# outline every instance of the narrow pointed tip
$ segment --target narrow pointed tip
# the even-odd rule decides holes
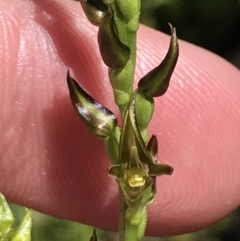
[[[168,24],[170,28],[171,34],[172,36],[176,36],[176,28],[171,25],[173,24],[169,23]]]
[[[72,81],[72,78],[71,78],[69,70],[67,72],[67,81],[68,83]]]
[[[96,229],[94,229],[93,233],[89,241],[97,241],[97,236]]]
[[[70,93],[72,92],[74,88],[78,85],[75,79],[70,76],[70,72],[68,69],[67,74],[67,82]]]

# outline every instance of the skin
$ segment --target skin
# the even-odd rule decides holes
[[[9,201],[23,205],[48,214],[77,221],[110,230],[117,230],[118,220],[118,189],[114,178],[108,176],[106,170],[111,165],[105,153],[102,140],[96,139],[90,135],[78,118],[71,104],[66,83],[67,69],[92,96],[119,116],[117,108],[114,104],[112,92],[107,75],[107,69],[102,62],[96,42],[97,27],[92,26],[85,17],[78,2],[63,0],[10,0],[0,0],[0,111],[0,190]],[[180,57],[168,91],[163,97],[156,99],[156,107],[155,114],[151,123],[150,132],[157,135],[159,143],[159,160],[173,165],[175,169],[173,175],[160,177],[157,181],[158,191],[155,199],[148,209],[149,219],[147,229],[147,235],[170,235],[202,229],[216,222],[234,210],[240,203],[240,180],[239,175],[240,131],[239,127],[240,113],[240,72],[230,64],[214,54],[180,40]],[[138,63],[136,73],[136,81],[158,64],[166,54],[170,37],[141,25],[138,37]]]

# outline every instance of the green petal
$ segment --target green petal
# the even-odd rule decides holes
[[[67,75],[67,80],[71,98],[73,106],[81,119],[90,132],[96,136],[101,137],[106,137],[110,135],[112,131],[116,128],[117,120],[114,114],[108,109],[96,101],[82,89],[79,85],[74,79],[69,76],[69,71]]]
[[[111,134],[104,139],[105,144],[105,148],[109,158],[113,164],[117,164],[118,163],[119,155],[119,144],[121,132],[120,128],[117,127]]]
[[[169,175],[171,175],[173,171],[173,167],[167,164],[161,164],[155,163],[154,156],[151,155],[148,150],[139,131],[136,117],[135,112],[135,104],[136,92],[138,91],[135,91],[131,100],[129,108],[129,116],[131,120],[132,125],[136,139],[136,143],[139,157],[141,161],[142,162],[147,164],[149,169],[149,175],[152,176],[159,176],[164,174]],[[153,148],[152,152],[153,150],[158,151],[156,150],[157,140],[155,137],[149,144],[150,146],[149,145],[150,150]],[[158,153],[155,153],[155,157],[156,155]]]
[[[114,29],[114,24],[113,11],[110,5],[109,6],[109,10],[104,17],[101,23],[98,34],[98,40],[100,52],[103,60],[106,65],[111,68],[115,69],[120,68],[126,65],[130,57],[130,51],[129,47],[122,43],[119,39]]]
[[[136,146],[137,146],[138,154],[141,161],[149,165],[149,164],[153,163],[153,160],[147,149],[145,144],[138,127],[138,123],[136,117],[135,111],[135,107],[136,97],[137,91],[135,91],[132,96],[128,111],[129,119],[131,124],[129,124],[131,127],[133,131],[133,134]]]
[[[32,212],[31,210],[27,210],[27,213],[19,225],[14,235],[11,240],[12,241],[31,241],[31,232],[33,223],[32,216]]]
[[[162,95],[166,92],[169,85],[170,79],[176,65],[179,53],[178,43],[177,41],[176,30],[170,25],[172,35],[171,37],[171,41],[169,49],[167,54],[163,61],[162,60],[161,64],[151,71],[139,81],[138,86],[139,90],[145,95],[149,97],[157,97]]]
[[[83,0],[80,0],[81,5],[88,19],[93,25],[100,26],[100,25],[105,14],[104,12],[99,9],[98,9],[92,5],[87,1]]]
[[[12,227],[14,223],[14,217],[12,213],[4,196],[0,193],[0,239],[1,241],[1,237],[7,238],[10,234],[12,230]]]

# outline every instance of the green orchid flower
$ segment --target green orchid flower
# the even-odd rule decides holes
[[[140,5],[140,0],[104,0],[100,3],[105,5],[104,11],[96,6],[93,6],[86,1],[81,1],[81,4],[89,20],[95,25],[99,26],[98,39],[99,48],[103,61],[109,68],[109,78],[113,89],[115,102],[118,106],[123,120],[122,128],[117,126],[117,119],[113,113],[92,97],[68,74],[67,79],[71,99],[74,107],[80,118],[92,134],[105,140],[104,141],[107,153],[112,164],[108,169],[108,173],[114,177],[118,183],[120,196],[120,208],[119,237],[120,241],[140,241],[144,235],[147,221],[147,212],[146,208],[153,200],[156,193],[156,177],[163,175],[171,175],[173,171],[172,165],[158,162],[158,146],[157,137],[154,135],[149,139],[147,130],[154,111],[154,98],[161,96],[167,91],[172,74],[176,65],[179,53],[176,31],[170,24],[171,34],[171,41],[167,54],[161,63],[155,68],[143,77],[138,83],[138,87],[134,92],[133,87],[133,83],[136,61],[136,34],[139,25]],[[95,232],[93,238],[97,237]]]

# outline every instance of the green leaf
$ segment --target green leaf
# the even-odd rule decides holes
[[[89,1],[84,0],[80,0],[81,5],[88,19],[93,25],[100,26],[100,25],[105,14],[105,13],[106,12],[102,11],[89,3]]]
[[[176,65],[179,53],[178,43],[177,41],[176,30],[170,24],[171,33],[171,35],[172,33],[170,46],[167,54],[163,61],[156,68],[151,71],[139,81],[138,85],[138,89],[145,95],[149,97],[157,97],[163,95],[167,90],[169,85],[170,79]]]
[[[31,241],[31,232],[33,223],[32,216],[32,211],[27,209],[27,212],[25,216],[19,225],[14,235],[11,240],[12,241]]]
[[[74,107],[79,116],[85,125],[89,130],[93,134],[98,137],[106,137],[110,135],[115,129],[117,125],[117,120],[114,114],[108,109],[99,103],[86,93],[74,79],[69,76],[69,71],[67,75],[67,80],[70,93],[71,100]]]
[[[14,223],[14,217],[3,194],[0,193],[0,240],[2,240],[1,238],[3,237],[4,239],[3,240],[7,239],[10,235],[12,231],[12,227]]]
[[[130,51],[129,47],[122,43],[119,39],[115,31],[114,26],[114,21],[113,14],[114,14],[111,6],[109,4],[109,9],[107,13],[105,15],[101,23],[98,34],[98,42],[101,55],[104,62],[107,66],[113,69],[121,68],[122,67],[126,65],[130,57]]]
[[[108,174],[116,178],[123,178],[125,175],[126,169],[126,165],[122,163],[120,164],[115,164],[109,167],[111,168],[108,168]]]

